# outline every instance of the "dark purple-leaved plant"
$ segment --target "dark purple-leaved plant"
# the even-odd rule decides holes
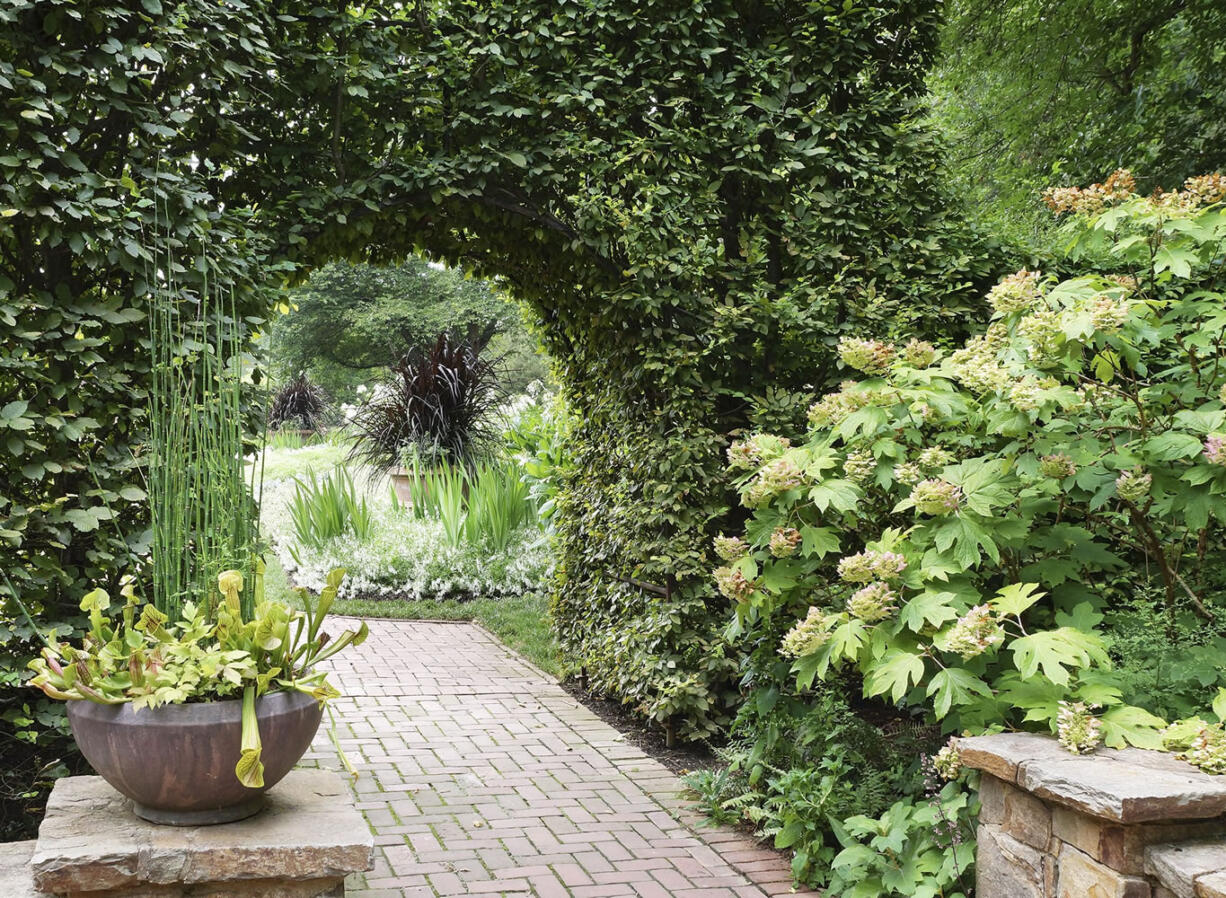
[[[319,431],[326,425],[329,402],[323,389],[310,381],[305,372],[301,372],[298,376],[284,384],[275,394],[270,406],[268,416],[268,425],[272,430],[287,426],[294,426],[303,430]]]
[[[480,353],[489,336],[469,333],[465,338],[442,332],[431,346],[414,348],[388,370],[387,376],[352,420],[356,439],[349,457],[375,473],[385,473],[401,464],[406,453],[415,453],[426,465],[444,460],[470,468],[489,453],[498,433],[491,423],[491,413],[504,396],[497,376],[498,359],[482,359]]]

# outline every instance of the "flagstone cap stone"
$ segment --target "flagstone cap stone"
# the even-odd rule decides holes
[[[1053,737],[1036,734],[1006,733],[959,739],[959,755],[964,766],[986,772],[1050,802],[1063,805],[1093,817],[1128,824],[1213,818],[1226,814],[1226,777],[1207,774],[1168,753],[1135,749],[1099,749],[1088,755],[1077,756],[1064,751]]]
[[[1217,898],[1223,894],[1220,889],[1226,875],[1226,842],[1210,841],[1155,845],[1147,848],[1145,854],[1145,870],[1157,879],[1170,891],[1179,898]]]
[[[134,816],[130,802],[98,777],[70,777],[56,781],[30,862],[35,887],[45,892],[72,894],[171,885],[238,883],[263,880],[283,882],[331,880],[369,869],[373,862],[373,838],[344,781],[333,771],[303,769],[291,771],[268,795],[268,807],[256,816],[235,823],[196,827],[157,826]]]
[[[3,887],[4,898],[51,898],[34,888],[29,862],[35,846],[34,840],[24,841],[0,844],[0,883]]]

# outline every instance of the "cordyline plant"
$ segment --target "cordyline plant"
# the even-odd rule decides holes
[[[327,396],[321,387],[311,382],[305,371],[300,373],[276,391],[269,406],[268,427],[274,429],[290,426],[319,433],[327,424],[328,401]]]
[[[340,695],[317,665],[349,646],[362,644],[369,632],[365,623],[332,639],[322,628],[345,572],[334,570],[317,599],[299,589],[304,611],[263,600],[261,564],[253,586],[255,615],[244,621],[239,598],[245,586],[241,571],[225,571],[218,577],[219,600],[211,618],[203,606],[185,603],[180,620],[174,623],[151,603],[142,604],[130,582],[121,590],[125,601],[118,619],[106,613],[112,604],[108,592],[97,588],[82,598],[81,609],[89,615],[89,629],[79,646],[49,643],[29,667],[37,673],[30,683],[54,699],[91,701],[102,704],[130,703],[137,708],[242,697],[242,752],[235,773],[243,784],[251,788],[263,787],[262,749],[255,708],[256,699],[269,691],[292,690],[308,693],[322,703]]]
[[[1073,751],[1091,750],[1097,743],[1162,748],[1165,720],[1125,702],[1101,633],[1099,589],[1106,578],[1131,568],[1136,581],[1153,571],[1171,612],[1186,607],[1209,621],[1221,614],[1206,594],[1207,572],[1224,561],[1222,526],[1226,519],[1226,300],[1222,292],[1226,182],[1220,176],[1192,179],[1180,192],[1139,198],[1123,171],[1103,185],[1048,193],[1054,209],[1067,216],[1073,256],[1115,273],[1056,280],[1027,270],[1004,279],[987,297],[994,311],[988,330],[948,355],[917,340],[903,346],[850,338],[839,346],[842,362],[861,375],[811,406],[811,435],[801,446],[761,433],[731,447],[730,460],[742,472],[741,497],[753,514],[743,538],[722,538],[716,547],[727,562],[714,576],[736,608],[729,635],[748,639],[789,628],[777,650],[790,661],[800,691],[847,668],[860,674],[865,696],[881,696],[941,723],[948,733],[1030,725],[1049,728]],[[1166,744],[1226,770],[1226,740],[1214,713],[1192,728],[1201,750],[1193,752],[1186,726],[1167,732]]]
[[[490,335],[470,334],[463,339],[443,332],[431,347],[413,350],[389,370],[388,378],[374,390],[370,399],[360,408],[352,422],[357,436],[350,457],[377,474],[385,473],[411,458],[430,465],[445,461],[469,468],[486,455],[498,435],[490,417],[502,397],[497,383],[497,361],[480,358],[480,353]]]

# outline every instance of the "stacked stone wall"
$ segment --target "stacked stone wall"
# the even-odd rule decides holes
[[[1226,898],[1226,777],[1210,776],[1168,754],[1137,750],[1102,750],[1086,757],[1065,753],[1052,738],[1027,734],[1001,734],[960,740],[960,753],[965,766],[981,771],[981,811],[978,833],[977,898]]]

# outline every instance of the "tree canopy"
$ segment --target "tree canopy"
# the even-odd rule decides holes
[[[1178,188],[1186,178],[1226,167],[1226,7],[1215,0],[1085,0],[1053,3],[1042,0],[1000,3],[983,0],[956,0],[949,4],[943,54],[932,81],[937,98],[936,119],[948,137],[959,191],[973,198],[980,216],[996,228],[1024,236],[1048,218],[1040,209],[1039,194],[1047,184],[1097,182],[1117,168],[1126,166],[1137,172],[1143,190]]]
[[[331,263],[313,271],[309,279],[289,293],[288,313],[273,317],[268,348],[278,382],[305,370],[336,399],[349,399],[351,389],[379,374],[414,349],[431,345],[443,331],[463,335],[471,329],[494,332],[489,356],[500,358],[504,389],[514,390],[547,374],[547,361],[535,352],[535,340],[526,330],[521,306],[487,280],[466,277],[460,272],[416,257],[403,263],[386,265]]]

